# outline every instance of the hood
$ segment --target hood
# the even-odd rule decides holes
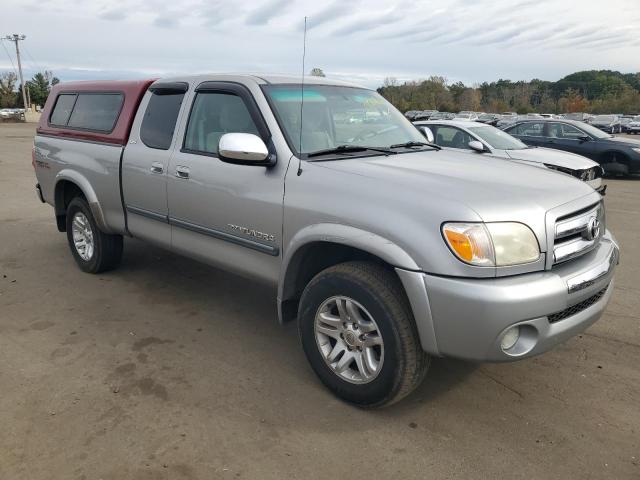
[[[607,126],[612,125],[619,122],[615,121],[596,121],[594,120],[589,123],[592,125],[596,125]]]
[[[506,151],[510,158],[518,160],[543,164],[549,164],[574,170],[586,170],[598,166],[597,163],[583,156],[554,149],[546,148],[529,148],[518,150],[508,150]]]
[[[628,146],[634,148],[640,148],[640,140],[630,138],[626,137],[615,136],[613,137],[603,139],[599,141],[605,140],[603,141],[613,142],[614,144],[622,146],[623,145]]]
[[[462,204],[474,212],[484,221],[508,221],[528,219],[532,216],[542,219],[548,210],[588,195],[593,195],[597,202],[599,195],[587,184],[567,175],[559,175],[551,170],[481,155],[471,155],[442,150],[321,162],[315,165],[378,180],[369,184],[370,188],[397,189],[399,195],[413,195],[423,202],[429,198],[433,200],[433,208],[439,208],[446,216],[447,204]]]

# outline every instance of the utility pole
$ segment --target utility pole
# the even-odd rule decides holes
[[[23,100],[23,104],[26,111],[30,106],[27,101],[26,89],[25,86],[22,69],[21,62],[19,46],[19,41],[24,41],[27,36],[23,35],[14,34],[5,36],[5,39],[11,41],[15,43],[16,53],[17,60]]]

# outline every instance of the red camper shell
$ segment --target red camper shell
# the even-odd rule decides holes
[[[88,81],[61,83],[54,86],[45,104],[36,134],[119,145],[125,145],[128,140],[131,127],[141,99],[154,80],[141,80],[111,81]]]

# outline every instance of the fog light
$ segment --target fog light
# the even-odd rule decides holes
[[[520,336],[520,328],[518,325],[507,330],[503,336],[501,342],[501,347],[504,352],[512,348],[517,342]]]

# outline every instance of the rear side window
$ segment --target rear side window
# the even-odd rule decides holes
[[[62,94],[58,96],[50,118],[50,124],[60,126],[66,126],[72,111],[77,95],[75,94]]]
[[[146,109],[141,127],[140,136],[143,143],[148,147],[157,149],[168,150],[171,144],[179,112],[184,96],[184,92],[168,91],[160,91],[153,92]]]
[[[248,133],[259,135],[259,132],[243,99],[236,95],[228,93],[200,92],[195,98],[187,127],[184,145],[185,150],[217,155],[220,138],[227,133]]]
[[[122,106],[124,97],[121,93],[79,93],[78,97],[68,122],[67,126],[71,128],[100,131],[101,132],[111,132],[114,128]]]

